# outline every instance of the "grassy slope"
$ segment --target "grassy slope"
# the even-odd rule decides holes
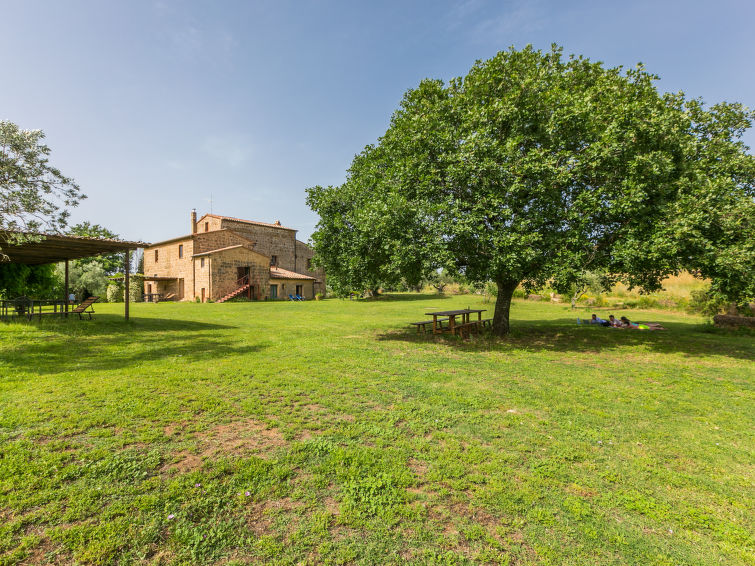
[[[134,305],[132,322],[124,325],[121,305],[102,305],[94,321],[0,324],[0,564],[59,562],[247,563],[462,563],[654,564],[751,563],[755,560],[753,466],[755,347],[752,333],[722,333],[703,327],[700,319],[677,314],[629,312],[630,318],[661,320],[670,331],[649,333],[576,326],[567,306],[521,302],[513,306],[514,335],[506,340],[418,337],[404,327],[428,310],[481,304],[480,298],[405,295],[400,299],[290,303]]]

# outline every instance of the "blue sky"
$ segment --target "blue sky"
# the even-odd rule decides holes
[[[187,233],[190,208],[214,213],[265,221],[281,220],[306,241],[318,220],[305,204],[306,187],[341,183],[353,156],[383,133],[404,92],[426,77],[446,79],[465,74],[472,64],[512,45],[547,49],[555,41],[568,53],[578,53],[611,66],[641,63],[661,77],[660,90],[685,92],[708,102],[738,101],[755,108],[755,3],[751,1],[492,1],[314,2],[129,1],[125,2],[4,0],[0,2],[0,118],[46,132],[52,163],[77,180],[89,198],[73,211],[72,220],[100,223],[126,238],[152,242]],[[745,140],[755,147],[753,131]]]

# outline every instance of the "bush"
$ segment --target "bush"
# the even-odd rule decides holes
[[[719,296],[714,295],[709,288],[706,290],[692,291],[688,309],[692,312],[703,314],[709,316],[713,316],[726,310],[729,304],[727,300]]]
[[[129,298],[130,302],[143,302],[143,292],[144,286],[142,277],[132,276],[129,282]]]
[[[636,304],[637,308],[644,308],[642,309],[651,308],[657,308],[660,306],[658,301],[656,298],[648,296],[641,296],[637,299]]]
[[[107,302],[112,303],[116,303],[123,302],[124,298],[124,291],[122,286],[116,283],[110,283],[107,288],[106,292]]]

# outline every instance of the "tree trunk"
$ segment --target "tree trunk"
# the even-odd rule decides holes
[[[571,307],[573,311],[576,307],[576,303],[579,299],[585,292],[588,289],[585,287],[581,287],[574,293],[571,299]]]
[[[493,320],[493,332],[499,336],[504,336],[509,333],[510,329],[509,318],[510,307],[513,294],[519,283],[518,281],[506,280],[496,280],[498,290]]]

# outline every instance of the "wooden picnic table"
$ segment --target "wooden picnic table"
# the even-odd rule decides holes
[[[461,324],[470,324],[470,315],[477,312],[478,318],[478,323],[482,326],[482,312],[484,312],[488,309],[468,309],[451,310],[447,311],[429,312],[424,314],[433,317],[433,333],[442,333],[442,328],[438,330],[437,323],[438,317],[448,317],[449,321],[449,330],[453,335],[457,326],[456,321],[457,316],[461,316]]]

